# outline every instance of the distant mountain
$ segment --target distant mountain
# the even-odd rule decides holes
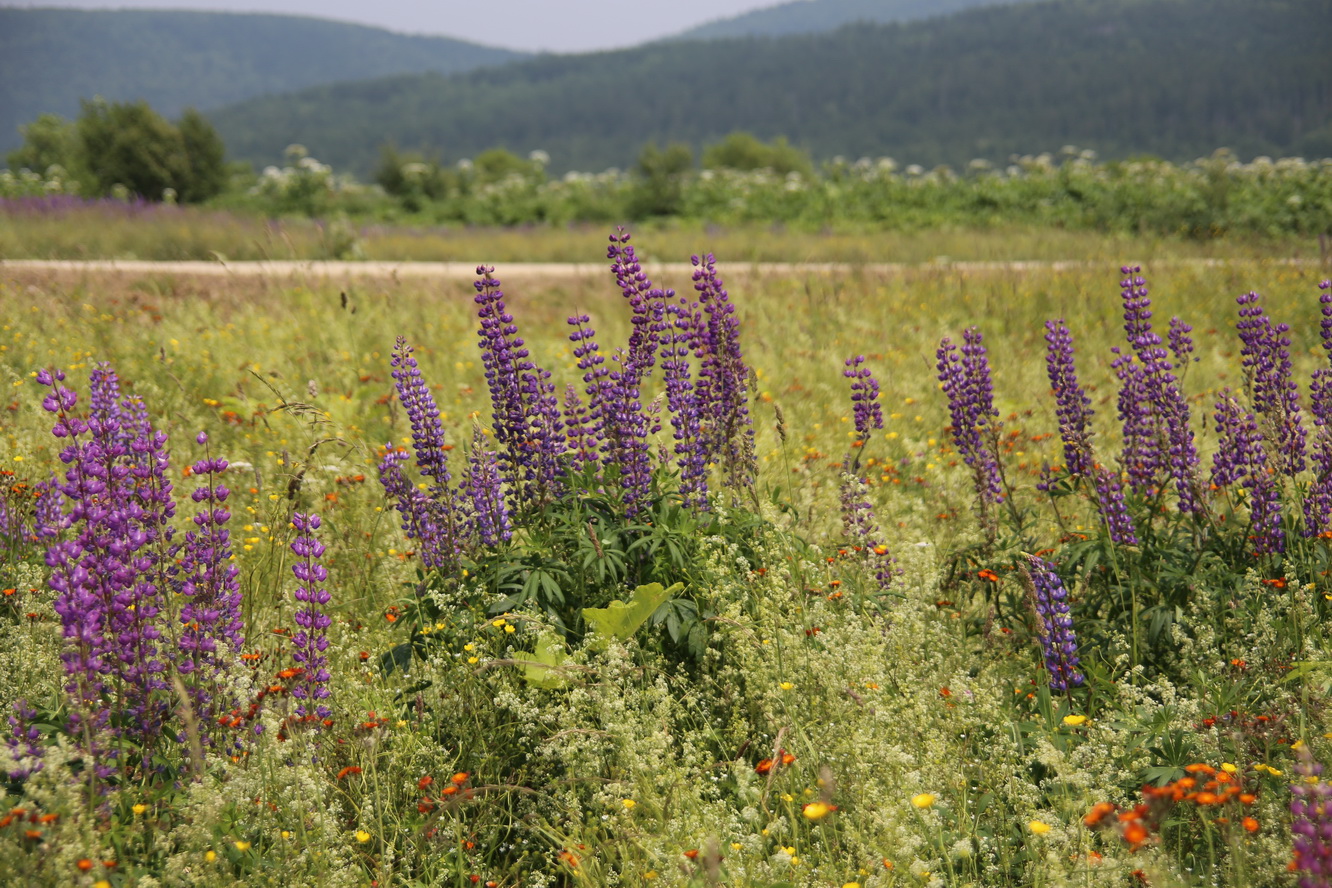
[[[644,142],[684,141],[698,148],[740,128],[766,139],[782,135],[821,158],[889,155],[904,163],[965,165],[972,157],[1004,162],[1011,154],[1058,150],[1066,144],[1093,149],[1106,159],[1146,153],[1187,161],[1226,145],[1240,154],[1332,156],[1332,65],[1328,65],[1326,39],[1332,32],[1332,4],[1322,0],[1052,0],[975,9],[952,16],[899,25],[856,25],[831,33],[772,38],[658,43],[629,50],[574,56],[549,56],[454,76],[420,75],[329,86],[242,103],[210,114],[233,156],[262,165],[279,161],[285,145],[297,140],[323,161],[364,176],[374,167],[382,142],[456,161],[490,147],[549,152],[552,172],[631,166]]]
[[[158,111],[172,118],[186,107],[211,108],[256,96],[296,90],[318,84],[408,73],[452,73],[519,59],[525,54],[439,37],[409,36],[380,29],[320,19],[291,16],[144,10],[93,11],[66,9],[0,8],[0,156],[20,143],[17,127],[48,111],[72,118],[79,112],[79,100],[101,95],[112,101],[146,100]]]
[[[686,30],[670,39],[710,39],[758,36],[779,36],[830,31],[855,22],[867,22],[883,24],[921,20],[979,7],[1031,1],[1027,0],[794,0],[735,16],[716,20]]]

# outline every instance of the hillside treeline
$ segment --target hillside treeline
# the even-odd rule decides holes
[[[1320,0],[1052,0],[1040,3],[978,9],[941,19],[899,25],[857,25],[826,34],[662,44],[582,56],[546,56],[504,67],[451,76],[407,76],[331,86],[241,103],[209,114],[235,156],[261,166],[276,161],[289,143],[298,142],[335,167],[368,177],[385,142],[449,162],[501,145],[522,155],[537,148],[549,154],[551,172],[630,167],[643,144],[680,142],[697,149],[739,128],[766,139],[784,135],[818,159],[888,155],[904,163],[964,165],[975,157],[1003,163],[1012,155],[1079,145],[1109,160],[1150,153],[1174,161],[1192,160],[1225,145],[1240,155],[1332,156],[1332,66],[1327,63],[1326,35],[1332,33],[1332,5]]]

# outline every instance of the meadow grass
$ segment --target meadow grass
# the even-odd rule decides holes
[[[157,205],[130,207],[107,202],[90,206],[73,205],[50,211],[13,210],[0,213],[0,259],[286,260],[307,259],[369,259],[390,261],[589,262],[604,254],[605,226],[583,224],[541,225],[513,228],[462,225],[426,227],[361,223],[344,217],[323,221],[294,217],[276,219],[205,209]],[[731,262],[924,262],[944,260],[1085,260],[1117,265],[1128,256],[1145,262],[1161,258],[1281,258],[1318,259],[1322,255],[1317,238],[1235,234],[1214,239],[1117,234],[1040,225],[1020,226],[966,225],[902,231],[870,229],[849,225],[812,232],[782,225],[716,225],[668,220],[639,226],[644,260],[681,261],[699,251],[711,251]]]
[[[289,702],[273,702],[259,715],[268,730],[236,756],[215,755],[186,778],[120,786],[94,811],[71,782],[78,751],[52,727],[45,769],[8,787],[9,804],[26,812],[0,827],[0,873],[10,884],[215,885],[1084,885],[1286,885],[1295,740],[1326,761],[1328,688],[1315,664],[1288,682],[1292,664],[1327,661],[1316,585],[1275,590],[1260,572],[1236,578],[1233,606],[1184,612],[1161,669],[1136,669],[1114,627],[1085,655],[1097,679],[1085,694],[1053,695],[1044,684],[1033,621],[1016,574],[990,587],[975,571],[1004,561],[959,561],[954,554],[985,545],[933,365],[939,340],[975,323],[985,332],[1015,499],[1036,504],[1040,465],[1062,459],[1044,362],[1044,320],[1064,316],[1077,337],[1080,376],[1097,412],[1103,453],[1115,447],[1112,347],[1123,339],[1116,250],[1147,263],[1158,319],[1179,315],[1193,324],[1198,360],[1183,379],[1205,460],[1218,447],[1208,405],[1220,385],[1241,386],[1234,297],[1256,288],[1273,316],[1290,324],[1297,375],[1319,365],[1317,283],[1327,270],[1268,261],[1230,243],[1222,267],[1165,261],[1215,255],[1210,244],[1105,241],[1064,233],[827,239],[719,232],[715,251],[742,321],[760,471],[752,500],[737,503],[765,520],[747,541],[720,535],[699,540],[692,576],[711,613],[711,643],[698,661],[672,661],[669,646],[644,634],[572,644],[556,688],[525,680],[514,659],[554,632],[541,613],[487,614],[485,589],[433,589],[438,621],[420,619],[418,561],[374,475],[383,444],[412,443],[387,365],[395,336],[408,336],[459,455],[475,423],[490,427],[490,403],[476,341],[471,281],[205,279],[171,275],[48,274],[0,269],[3,468],[31,484],[59,469],[58,450],[32,371],[61,366],[78,390],[96,362],[110,362],[168,435],[180,492],[199,430],[226,459],[249,654],[230,680],[247,695],[292,663],[284,635],[293,624],[291,514],[320,513],[329,574],[333,727],[276,740]],[[40,551],[16,546],[6,559],[0,702],[24,698],[59,711],[61,641]],[[880,380],[885,425],[859,452],[873,505],[903,575],[879,596],[847,559],[837,504],[840,471],[855,435],[844,360],[862,353]],[[605,344],[627,341],[629,319],[608,271],[605,280],[524,280],[504,292],[529,348],[560,385],[577,380],[565,318],[587,311]],[[1131,809],[1144,782],[1179,778],[1188,763],[1230,764],[1255,801],[1210,813],[1181,805],[1134,849],[1116,830],[1090,830],[1082,819],[1100,801]],[[742,269],[778,246],[778,259],[1106,258],[1105,267],[979,271],[928,265],[881,275],[864,269],[773,277]],[[449,235],[447,250],[485,249],[504,280],[503,256],[591,260],[582,231]],[[710,235],[669,229],[641,233],[645,257],[677,261]],[[1063,533],[1095,534],[1094,515],[1070,511],[1063,526],[1035,506],[1029,537],[1054,546]],[[381,657],[412,637],[423,653],[404,669]]]

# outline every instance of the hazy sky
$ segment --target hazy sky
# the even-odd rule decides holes
[[[402,32],[450,36],[489,45],[523,50],[569,52],[623,47],[670,34],[707,21],[782,2],[778,0],[575,0],[481,0],[477,2],[384,0],[369,3],[352,0],[276,0],[266,3],[255,0],[29,0],[0,0],[0,6],[183,9],[280,13],[324,17],[383,27]]]

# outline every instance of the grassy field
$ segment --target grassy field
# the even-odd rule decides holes
[[[118,765],[101,783],[89,778],[87,736],[71,730],[61,625],[43,541],[4,532],[1,702],[28,701],[44,766],[9,780],[0,835],[0,882],[39,885],[727,885],[746,886],[1293,885],[1291,788],[1303,755],[1328,759],[1327,541],[1296,532],[1316,469],[1281,482],[1290,543],[1283,555],[1248,552],[1248,493],[1213,490],[1205,519],[1179,519],[1168,493],[1131,500],[1143,542],[1088,548],[1105,537],[1093,499],[1074,491],[1053,502],[1038,489],[1042,465],[1065,462],[1046,364],[1045,320],[1066,318],[1106,464],[1118,462],[1114,346],[1125,346],[1119,264],[1142,261],[1159,334],[1175,314],[1192,324],[1196,352],[1180,383],[1206,476],[1221,442],[1211,412],[1221,387],[1245,388],[1235,298],[1256,289],[1274,320],[1289,324],[1294,380],[1328,364],[1320,346],[1317,244],[1111,240],[1063,232],[793,235],[662,229],[635,234],[641,257],[673,262],[712,248],[741,322],[758,472],[751,489],[725,489],[713,467],[714,511],[692,517],[677,508],[611,525],[659,553],[616,583],[568,568],[568,608],[505,604],[503,577],[529,578],[585,527],[561,537],[560,517],[515,515],[515,536],[447,579],[428,573],[376,476],[387,446],[420,449],[389,367],[396,336],[407,336],[440,413],[455,479],[476,447],[496,439],[470,281],[233,279],[0,271],[3,460],[11,512],[31,507],[30,486],[66,470],[34,370],[61,367],[86,411],[89,371],[107,361],[167,437],[182,535],[194,513],[195,460],[223,456],[246,642],[217,685],[249,712],[240,731],[193,723],[182,690],[158,689],[168,724],[147,762],[132,729],[110,731]],[[630,314],[608,268],[605,280],[524,281],[503,294],[527,347],[561,390],[580,379],[565,318],[587,312],[605,352],[630,339]],[[1001,428],[992,428],[1008,491],[1004,506],[980,511],[936,373],[936,347],[974,323],[984,334]],[[293,515],[319,514],[328,592],[329,725],[292,729],[297,612]],[[367,233],[358,241],[365,257],[493,260],[539,260],[598,261],[606,233],[572,229],[541,232]],[[0,218],[0,256],[198,258],[216,249],[217,235],[166,242],[152,220],[71,234]],[[1022,554],[1040,551],[1068,584],[1086,684],[1052,691]],[[597,607],[678,574],[702,644],[685,643],[664,620],[619,632],[594,631],[575,606]],[[743,268],[753,260],[923,261],[955,259],[1080,259],[1089,267],[976,271],[926,264],[914,269],[754,276]],[[854,466],[899,574],[884,584],[838,516],[845,467]],[[860,354],[878,379],[884,423],[860,447],[844,361]],[[230,232],[228,258],[318,256],[317,233]],[[672,442],[665,407],[652,452]],[[5,770],[28,771],[19,741]],[[647,382],[644,403],[663,390],[659,373]],[[656,282],[692,294],[689,279]]]

